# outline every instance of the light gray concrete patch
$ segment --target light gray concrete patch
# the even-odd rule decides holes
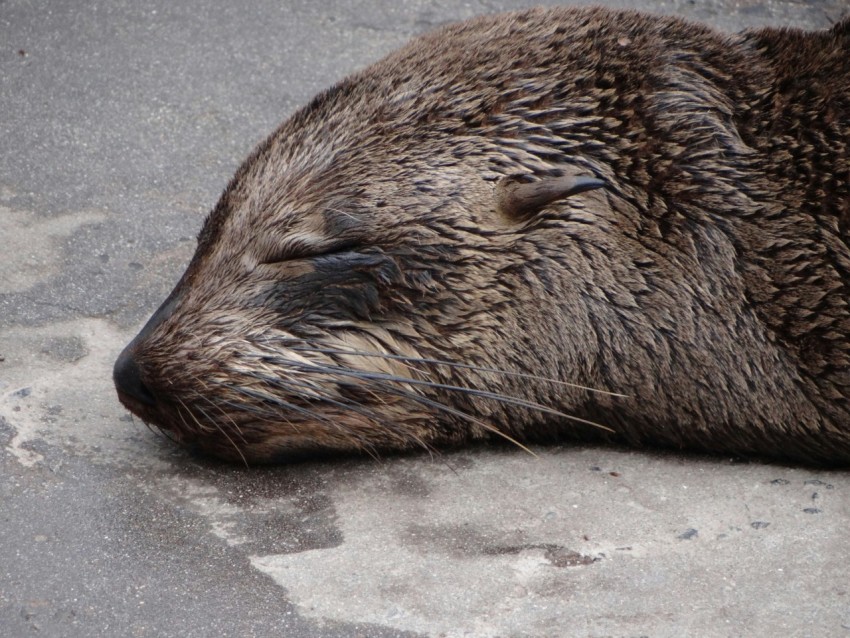
[[[384,624],[402,629],[448,636],[628,635],[635,630],[650,636],[705,635],[713,628],[721,635],[788,635],[796,627],[817,635],[829,635],[842,624],[843,576],[850,543],[843,536],[850,484],[848,475],[689,459],[686,464],[652,455],[593,450],[545,450],[538,458],[512,453],[471,453],[447,456],[444,462],[472,461],[451,471],[445,466],[404,459],[392,463],[413,470],[428,488],[420,493],[398,493],[388,473],[337,487],[331,494],[346,543],[339,546],[290,554],[253,556],[252,563],[288,589],[291,599],[310,615]]]
[[[0,635],[5,636],[642,636],[850,636],[848,474],[603,449],[536,449],[537,458],[515,450],[478,449],[436,457],[348,460],[249,470],[191,458],[124,413],[109,380],[115,355],[172,288],[192,253],[199,225],[245,154],[283,118],[319,90],[431,27],[471,15],[538,4],[532,1],[352,0],[229,3],[218,0],[64,3],[41,0],[0,1],[0,476]],[[847,0],[643,0],[605,3],[697,17],[729,30],[765,24],[825,27],[850,8]]]

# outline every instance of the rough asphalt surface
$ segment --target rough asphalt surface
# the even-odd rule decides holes
[[[603,448],[535,448],[537,457],[504,447],[383,460],[347,460],[251,470],[191,458],[131,418],[116,401],[110,378],[113,359],[173,286],[192,253],[199,225],[244,155],[283,118],[321,89],[433,26],[474,15],[525,6],[523,1],[372,0],[227,2],[223,0],[50,2],[43,0],[0,0],[0,636],[446,636],[581,636],[850,636],[850,473]],[[731,30],[767,24],[824,28],[850,9],[850,0],[644,0],[609,4],[685,15]]]

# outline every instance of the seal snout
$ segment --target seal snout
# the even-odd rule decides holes
[[[136,357],[140,345],[144,344],[153,332],[158,327],[173,314],[178,301],[182,284],[178,284],[163,304],[156,310],[136,337],[123,350],[116,361],[113,368],[113,380],[122,403],[131,411],[142,416],[140,411],[157,406],[158,400],[154,393],[144,381],[142,370]]]
[[[142,379],[140,368],[135,358],[132,347],[126,347],[117,359],[113,369],[113,379],[120,398],[125,404],[129,400],[145,406],[156,406],[156,400],[151,390],[147,387]]]

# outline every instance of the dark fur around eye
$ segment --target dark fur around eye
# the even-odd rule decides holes
[[[282,326],[291,326],[317,316],[343,320],[370,320],[382,310],[381,291],[403,280],[402,273],[395,261],[377,248],[367,252],[341,251],[310,258],[310,269],[301,270],[296,276],[283,279],[271,285],[267,292],[255,299],[255,303],[274,310],[279,314]]]

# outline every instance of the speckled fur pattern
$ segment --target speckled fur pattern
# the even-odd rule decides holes
[[[275,461],[297,454],[427,449],[503,435],[517,441],[591,440],[828,464],[850,462],[850,248],[850,20],[821,33],[769,28],[728,35],[680,19],[606,10],[559,8],[483,17],[428,34],[321,94],[279,127],[242,165],[204,225],[196,254],[178,287],[116,363],[116,382],[124,405],[181,442],[222,457],[250,462]],[[496,204],[497,183],[507,175],[536,180],[565,171],[599,178],[606,186],[566,198],[520,219],[504,215]]]

